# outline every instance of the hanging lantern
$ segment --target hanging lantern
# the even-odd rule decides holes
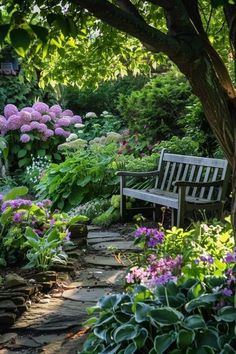
[[[18,59],[16,53],[9,47],[4,47],[0,52],[0,75],[14,76],[18,75],[20,69]]]

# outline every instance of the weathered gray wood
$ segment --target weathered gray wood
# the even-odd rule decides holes
[[[157,209],[156,205],[161,205],[172,208],[172,223],[176,223],[175,210],[177,211],[177,226],[183,226],[186,212],[203,209],[208,210],[213,210],[217,211],[218,215],[222,215],[223,206],[230,174],[227,160],[205,158],[172,154],[166,153],[163,149],[159,163],[158,170],[152,171],[148,175],[144,172],[134,174],[138,177],[144,177],[156,175],[156,179],[155,188],[139,190],[132,188],[126,188],[125,181],[125,176],[134,176],[133,172],[120,172],[117,174],[121,176],[121,216],[125,216],[125,197],[127,196],[146,201],[152,203],[154,207],[154,217],[157,218]]]

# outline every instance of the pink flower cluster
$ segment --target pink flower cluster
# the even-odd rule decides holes
[[[29,133],[38,134],[44,142],[53,136],[60,136],[67,138],[71,133],[70,129],[76,124],[82,123],[81,117],[73,114],[72,110],[64,110],[58,105],[54,105],[50,107],[46,104],[42,102],[37,102],[31,107],[26,107],[19,111],[15,105],[11,104],[6,105],[4,109],[4,116],[0,115],[0,129],[1,135],[5,135],[11,131],[20,131],[21,135],[19,140],[23,143],[27,143],[30,141],[31,137]]]
[[[129,273],[126,276],[126,283],[131,284],[139,283],[146,286],[151,288],[159,285],[163,285],[171,281],[176,281],[181,269],[182,263],[182,256],[178,256],[174,258],[169,257],[158,260],[157,259],[156,255],[152,255],[148,257],[149,265],[146,267],[138,267],[136,266],[131,268]]]

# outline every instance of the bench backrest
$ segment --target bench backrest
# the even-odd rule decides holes
[[[211,158],[207,158],[174,154],[168,153],[163,150],[160,157],[159,164],[159,177],[156,181],[155,187],[170,192],[177,192],[177,187],[172,184],[178,180],[182,181],[201,182],[210,182],[218,180],[225,180],[223,186],[217,187],[187,187],[186,192],[187,195],[197,198],[202,198],[210,200],[222,200],[225,196],[226,193],[230,175],[229,165],[227,160]]]

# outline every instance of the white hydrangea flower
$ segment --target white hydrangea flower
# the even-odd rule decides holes
[[[78,137],[75,133],[71,133],[73,134],[70,134],[68,138],[66,138],[66,140],[67,142],[72,141],[78,138]]]
[[[79,129],[84,127],[84,124],[78,123],[77,122],[74,126]]]
[[[85,116],[85,118],[97,118],[97,116],[95,112],[88,112]]]
[[[109,115],[111,114],[107,111],[103,111],[102,114],[104,116]]]

